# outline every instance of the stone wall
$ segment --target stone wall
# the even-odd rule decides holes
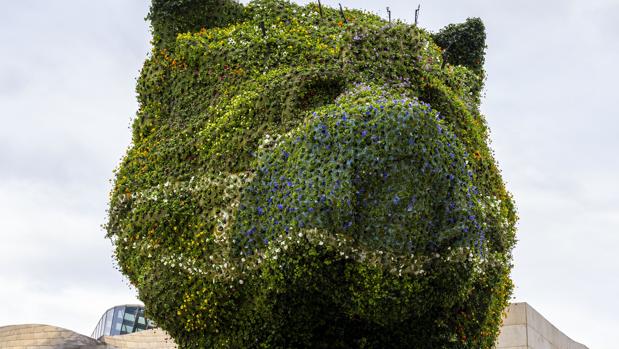
[[[105,336],[101,338],[102,341],[118,349],[175,349],[176,347],[175,343],[165,331],[158,329],[154,329],[152,330],[147,330],[130,334],[113,336]]]
[[[528,304],[526,303],[514,303],[508,307],[497,345],[497,349],[587,349],[587,347],[571,339],[559,330]]]

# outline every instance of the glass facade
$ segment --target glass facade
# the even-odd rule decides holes
[[[144,307],[139,305],[120,305],[107,310],[102,316],[92,334],[91,337],[98,339],[104,336],[129,334],[156,327],[155,326],[154,322],[146,318],[144,312]]]

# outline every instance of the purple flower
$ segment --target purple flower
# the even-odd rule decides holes
[[[408,212],[412,212],[414,208],[414,202],[413,204],[412,202],[408,204],[407,209]]]
[[[395,195],[392,201],[393,201],[394,205],[398,205],[399,204],[401,200],[398,195]]]

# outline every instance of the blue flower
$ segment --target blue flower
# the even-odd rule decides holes
[[[259,215],[263,215],[264,213],[264,209],[262,207],[258,207],[257,210],[257,211]]]
[[[283,205],[281,204],[279,204],[277,205],[278,209],[282,210],[283,209]]]
[[[399,204],[401,200],[398,195],[395,195],[392,201],[393,201],[394,205],[398,205]]]

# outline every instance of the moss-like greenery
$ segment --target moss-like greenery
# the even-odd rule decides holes
[[[157,40],[137,85],[140,107],[133,126],[133,142],[117,172],[109,209],[108,236],[113,240],[120,269],[137,288],[152,318],[184,348],[491,348],[496,338],[502,312],[511,293],[510,269],[517,214],[490,151],[486,124],[478,109],[483,80],[484,25],[464,25],[435,34],[400,22],[388,23],[375,15],[355,10],[337,10],[312,4],[302,7],[284,1],[257,0],[244,7],[223,1],[216,4],[237,9],[219,16],[211,0],[173,1],[154,0],[150,15]],[[207,24],[196,12],[168,5],[182,2],[211,13]],[[439,46],[444,38],[460,37],[445,56]],[[473,66],[462,52],[475,52]]]
[[[194,32],[204,28],[222,27],[241,20],[243,16],[243,7],[237,2],[233,0],[152,0],[152,4],[147,18],[151,23],[153,31],[154,43],[156,47],[170,47],[174,46],[177,33]]]
[[[484,23],[478,18],[468,18],[465,23],[457,24],[451,24],[444,28],[439,32],[433,35],[434,40],[443,50],[443,55],[446,63],[465,66],[478,73],[482,73],[485,53],[485,40],[486,36]]]

